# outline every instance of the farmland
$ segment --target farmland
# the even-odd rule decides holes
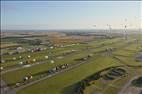
[[[85,33],[79,32],[43,32],[39,33],[35,32],[22,32],[22,34],[14,32],[8,35],[1,38],[2,42],[1,43],[1,78],[6,84],[5,86],[1,86],[2,91],[9,93],[14,91],[17,94],[122,94],[123,88],[132,78],[137,77],[142,75],[142,60],[141,56],[142,50],[142,40],[139,34],[129,34],[127,39],[124,38],[121,33],[104,34],[104,32],[97,34],[98,33],[86,32]],[[3,89],[9,87],[8,91]],[[8,94],[4,93],[2,94]]]

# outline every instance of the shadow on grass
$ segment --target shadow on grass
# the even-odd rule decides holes
[[[45,71],[41,71],[43,72],[39,72],[32,75],[35,76],[39,76],[37,75],[47,74],[49,72]]]
[[[64,88],[63,89],[61,94],[75,94],[75,92],[77,88],[78,84],[77,86],[77,82],[76,84],[73,84]]]
[[[15,83],[10,83],[12,84],[6,84],[1,86],[1,88],[4,88],[8,86],[11,87],[15,85]]]
[[[116,67],[112,66],[114,67],[109,67],[100,71],[89,76],[84,79],[83,79],[77,83],[71,85],[64,88],[63,89],[61,94],[84,94],[82,93],[85,88],[86,87],[90,85],[89,81],[90,82],[93,80],[97,80],[101,78],[102,77],[101,72],[109,70],[114,68],[121,67],[119,66],[114,66]],[[110,77],[109,78],[110,80]]]

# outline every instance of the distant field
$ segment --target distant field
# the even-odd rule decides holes
[[[1,43],[1,48],[5,48],[16,47],[21,46],[19,44],[13,43]]]
[[[32,79],[37,79],[38,74],[43,73],[45,73],[50,69],[62,64],[74,64],[78,63],[78,59],[84,58],[91,54],[94,55],[88,60],[83,60],[87,62],[67,71],[65,71],[54,76],[41,81],[37,83],[17,91],[17,94],[69,94],[73,94],[77,87],[77,83],[84,79],[85,79],[89,76],[102,70],[113,66],[123,66],[123,68],[127,71],[126,75],[117,79],[110,81],[108,81],[101,79],[94,81],[92,81],[92,83],[96,83],[89,86],[84,89],[83,94],[94,94],[94,92],[102,92],[102,94],[116,94],[120,91],[122,86],[126,83],[126,81],[136,75],[142,74],[142,69],[141,71],[142,61],[136,62],[135,57],[138,53],[142,51],[142,49],[141,44],[136,42],[137,37],[135,36],[129,36],[128,40],[123,40],[125,39],[121,37],[101,39],[97,39],[94,37],[87,38],[85,37],[81,37],[77,38],[72,36],[68,37],[68,36],[64,37],[64,36],[57,37],[57,34],[56,37],[49,38],[51,37],[47,36],[34,36],[26,38],[27,39],[39,39],[45,42],[45,43],[51,39],[53,44],[59,44],[63,46],[61,46],[50,49],[51,44],[47,44],[37,45],[35,46],[30,44],[24,43],[20,43],[20,46],[21,46],[27,50],[27,49],[38,48],[46,48],[48,49],[42,51],[36,52],[25,52],[13,55],[3,55],[1,56],[3,60],[8,60],[4,63],[1,63],[1,66],[4,67],[4,70],[7,70],[20,67],[19,62],[27,60],[31,60],[35,59],[39,62],[43,62],[45,63],[26,68],[8,72],[2,74],[2,77],[5,82],[13,88],[15,88],[16,83],[19,82],[23,81],[23,77],[30,74],[33,75],[37,75],[32,77],[34,78]],[[8,42],[8,39],[5,39],[3,43],[3,47],[2,51],[5,52],[9,52],[16,51],[15,46],[18,47],[19,45],[18,43],[13,43],[12,41],[16,42],[17,41],[14,37],[13,40],[12,40]],[[68,54],[66,54],[66,53],[73,50],[75,50],[76,51]],[[51,64],[51,60],[55,60],[55,63]],[[45,58],[48,54],[49,58],[50,59],[45,59]],[[21,60],[18,56],[22,56]],[[27,59],[28,55],[32,56],[28,58]],[[12,49],[6,49],[8,48],[14,48]],[[13,58],[17,58],[14,61]],[[38,62],[33,62],[36,63]]]

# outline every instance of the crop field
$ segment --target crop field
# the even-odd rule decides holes
[[[123,0],[117,0],[116,2],[109,0],[78,0],[72,0],[74,1],[66,0],[40,0],[36,1],[14,0],[1,0],[1,16],[0,49],[0,94],[142,94],[142,13],[142,0],[130,1],[132,0],[127,0],[123,2]]]
[[[90,37],[79,35],[66,35],[66,33],[57,33],[59,34],[53,33],[55,34],[48,34],[44,36],[30,35],[27,37],[8,37],[2,38],[1,55],[1,75],[2,79],[6,84],[5,86],[1,86],[2,89],[9,87],[8,92],[14,92],[17,94],[122,94],[120,92],[128,81],[134,77],[142,75],[142,58],[138,58],[142,52],[142,40],[138,36],[140,35],[130,35],[127,40],[122,37],[112,36],[112,39],[106,36],[103,38],[96,38],[96,35],[91,35]]]

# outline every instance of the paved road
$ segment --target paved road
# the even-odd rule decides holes
[[[77,67],[84,63],[88,62],[87,61],[83,61],[79,63],[77,63],[75,64],[66,69],[62,70],[51,75],[46,76],[42,78],[31,82],[27,84],[21,86],[15,89],[16,91],[23,88],[30,86],[39,82],[43,80],[54,76],[61,73],[66,71]],[[105,53],[105,51],[101,51],[96,54],[97,55],[101,55],[99,54]],[[119,48],[123,48],[124,46],[124,45],[116,49],[115,50],[115,51],[119,49]],[[125,46],[126,46],[126,45],[125,44]]]
[[[16,67],[5,70],[1,71],[1,75],[2,74],[9,72],[18,70],[28,68],[28,67],[24,66],[18,66],[20,67]],[[30,64],[29,67],[30,67],[35,66],[41,64],[48,63],[44,61],[41,61],[33,64]],[[69,55],[76,54],[78,51],[77,52],[68,54]],[[62,55],[55,55],[57,56],[53,56],[56,58]],[[67,55],[66,54],[66,56],[67,56]]]
[[[21,66],[19,67],[13,68],[5,70],[4,70],[0,73],[3,74],[9,72],[18,70],[23,69],[28,67]],[[39,63],[31,64],[30,67],[41,64],[45,63],[47,62],[37,62]],[[126,45],[124,45],[118,48],[117,49],[121,48],[127,45],[129,43],[126,43]],[[103,46],[101,45],[98,46],[98,47],[95,48],[99,48]],[[97,52],[97,53],[101,53],[106,51],[99,51],[101,52]],[[60,56],[59,54],[58,56],[54,56],[56,57]],[[109,45],[107,44],[108,45],[103,45],[105,46]],[[82,49],[85,50],[87,49]],[[113,44],[115,44],[114,42]],[[81,49],[80,51],[82,51]],[[77,52],[79,52],[78,50]],[[122,41],[122,40],[121,39],[121,41]],[[116,43],[117,43],[117,42],[116,41]],[[112,43],[111,42],[111,44],[112,44]],[[115,50],[116,50],[116,49],[115,48]]]
[[[4,80],[3,81],[1,77],[1,79],[0,82],[1,80],[0,85],[0,89],[1,93],[0,94],[16,94],[16,91],[15,90],[10,88],[11,87],[8,87]]]
[[[134,77],[131,79],[123,86],[121,90],[118,94],[140,94],[140,92],[142,89],[142,88],[133,87],[131,86],[131,82],[135,79],[139,77],[140,76],[135,76],[137,77]]]
[[[30,86],[39,82],[48,78],[52,77],[56,75],[64,72],[70,70],[79,66],[83,64],[87,63],[87,61],[81,61],[83,62],[78,62],[78,63],[71,66],[66,69],[60,71],[53,74],[49,75],[37,80],[33,81],[29,83],[16,88],[15,89],[16,91],[20,89],[22,89],[26,87]]]
[[[3,74],[9,72],[18,70],[23,69],[28,67],[20,66],[18,67],[16,67],[5,70],[4,70],[0,73]],[[40,63],[31,64],[30,67],[33,66],[45,63],[47,62],[38,62]],[[85,48],[86,49],[82,49],[78,51],[76,52],[79,52],[87,49]],[[56,58],[57,57],[62,55],[54,55],[56,56],[52,56]],[[100,45],[95,48],[99,48],[103,46],[101,45]],[[103,45],[106,46],[110,44],[105,44],[107,45]],[[71,54],[73,54],[72,52]],[[116,43],[117,43],[117,42],[116,41]],[[114,43],[113,42],[113,44],[114,44]],[[69,55],[70,55],[70,54],[69,53]],[[66,56],[67,56],[67,55],[66,54]]]
[[[28,67],[22,66],[20,67],[13,68],[6,70],[2,71],[1,74],[7,73],[8,72],[15,71],[21,69],[28,68]],[[37,62],[39,63],[30,64],[30,65],[29,68],[30,67],[41,64],[45,63],[47,62]]]
[[[16,89],[9,91],[13,93],[5,93],[8,94],[16,94],[12,92],[14,92],[14,90],[17,91],[18,90],[26,87],[37,83],[43,80],[54,76],[61,73],[66,71],[77,67],[84,63],[86,63],[86,61],[82,61],[82,62],[76,64],[68,68],[55,73],[51,75],[46,76],[40,79],[33,81],[32,82],[25,85],[19,86],[21,87],[15,88]],[[25,67],[19,67],[17,68],[11,69],[4,71],[1,72],[2,74],[8,72],[17,70],[27,68]],[[30,66],[35,66],[36,65],[45,63],[46,62],[41,62],[39,63],[33,64]],[[106,52],[104,51],[100,51],[99,54],[102,53]],[[124,47],[124,46],[123,45],[123,47]],[[120,46],[120,48],[121,48],[121,47]],[[116,49],[115,48],[115,50],[116,50]],[[7,88],[8,88],[8,87],[7,86]]]

